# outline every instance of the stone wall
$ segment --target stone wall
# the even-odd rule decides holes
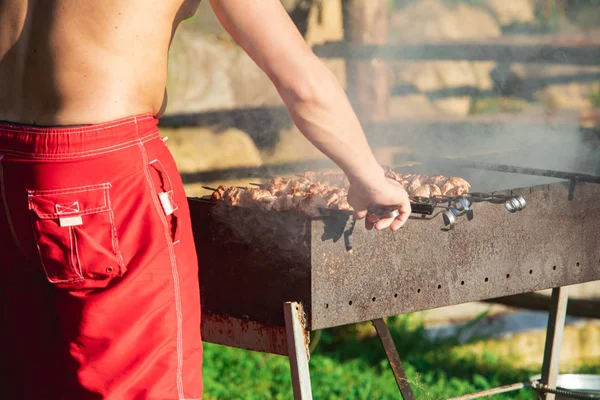
[[[197,15],[180,26],[171,47],[167,88],[169,100],[165,115],[267,106],[283,106],[282,102],[273,84],[244,51],[240,48],[220,25],[210,8],[209,1],[203,1],[200,6]],[[189,172],[240,166],[258,166],[267,163],[280,163],[311,159],[323,159],[323,155],[317,150],[295,128],[280,130],[275,148],[259,148],[244,131],[233,127],[222,129],[208,126],[198,129],[177,129],[163,130],[171,139],[169,145],[182,171]],[[312,5],[303,0],[282,0],[283,5],[293,18],[310,46],[330,40],[341,40],[343,36],[341,0],[320,0]],[[325,60],[328,67],[334,72],[341,84],[345,83],[344,60]],[[193,195],[205,194],[199,185],[188,185],[188,192]]]
[[[182,23],[173,41],[170,52],[168,82],[169,103],[166,112],[168,114],[248,107],[282,105],[282,101],[270,80],[251,59],[233,40],[220,25],[211,9],[208,1],[203,1],[200,6],[196,17]],[[282,0],[283,4],[289,12],[302,14],[296,18],[306,17],[306,21],[297,21],[298,24],[306,24],[306,28],[302,28],[306,41],[310,46],[329,40],[341,40],[343,36],[341,9],[341,0],[324,0],[302,12],[303,2],[299,0]],[[345,81],[343,60],[327,60],[326,64],[331,68],[342,83]],[[299,7],[301,11],[294,11]]]

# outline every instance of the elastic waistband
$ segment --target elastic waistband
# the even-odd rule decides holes
[[[0,123],[0,155],[14,156],[20,158],[46,160],[59,160],[85,158],[113,152],[160,137],[157,126],[159,121],[151,113],[147,113],[103,123],[73,127],[40,127],[27,125],[7,123]]]

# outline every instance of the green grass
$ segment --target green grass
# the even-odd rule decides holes
[[[424,327],[408,316],[389,318],[388,323],[417,399],[441,399],[526,380],[531,376],[539,373],[539,369],[513,368],[511,359],[501,359],[490,353],[477,354],[469,351],[453,337],[440,341],[427,340],[423,338]],[[347,400],[378,399],[399,399],[397,386],[378,338],[370,337],[360,339],[360,329],[364,330],[365,324],[322,331],[323,335],[310,360],[311,383],[315,399]],[[210,400],[218,399],[273,400],[292,399],[288,359],[283,357],[206,344],[204,363],[205,399]],[[518,392],[495,396],[494,400],[509,399],[535,399],[534,393],[527,388]],[[600,362],[595,365],[584,366],[573,372],[590,373],[600,373]]]
[[[475,98],[472,103],[470,113],[471,115],[503,113],[518,113],[523,111],[530,107],[532,104],[524,99],[493,96],[494,97]]]

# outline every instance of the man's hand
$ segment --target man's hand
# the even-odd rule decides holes
[[[407,193],[400,183],[399,183],[382,175],[380,180],[374,181],[367,184],[355,183],[351,183],[348,195],[348,201],[355,211],[354,219],[362,219],[367,217],[365,223],[367,229],[372,229],[381,230],[389,228],[394,231],[398,230],[406,223],[411,212],[411,208],[409,198]],[[397,206],[400,213],[396,218],[371,219],[371,215],[367,216],[367,209],[373,205],[380,206]]]

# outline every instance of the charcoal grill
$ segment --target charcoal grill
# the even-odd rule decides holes
[[[591,182],[563,181],[490,193],[490,198],[505,199],[521,195],[528,205],[518,212],[508,212],[506,207],[489,201],[472,202],[471,207],[476,216],[458,220],[453,229],[445,229],[440,220],[415,214],[399,232],[365,230],[363,222],[355,222],[346,214],[333,211],[322,217],[313,218],[293,212],[275,212],[223,205],[199,198],[189,199],[199,261],[203,316],[202,331],[204,341],[240,348],[289,356],[295,399],[312,399],[308,369],[310,331],[373,320],[404,399],[414,398],[389,332],[383,318],[396,315],[552,288],[553,293],[541,382],[551,387],[556,384],[558,357],[564,323],[567,298],[566,286],[600,279],[600,185]]]

